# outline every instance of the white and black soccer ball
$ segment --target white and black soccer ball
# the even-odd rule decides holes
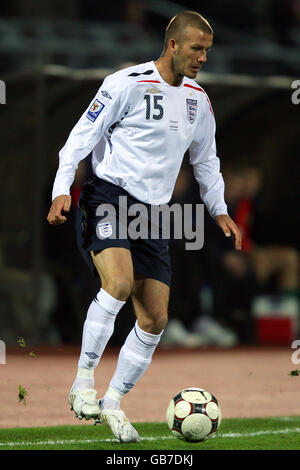
[[[200,388],[186,388],[175,395],[170,402],[167,409],[166,418],[168,426],[173,435],[179,439],[191,442],[200,442],[212,437],[216,434],[222,419],[221,409],[217,400],[210,392]]]

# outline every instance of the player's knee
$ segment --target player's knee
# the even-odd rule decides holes
[[[167,313],[165,313],[160,316],[157,321],[156,326],[160,333],[165,327],[166,327],[168,319]]]
[[[115,277],[109,281],[106,287],[106,289],[110,295],[119,300],[121,300],[125,301],[130,296],[133,284],[133,282],[130,278],[122,277]]]
[[[160,312],[155,313],[143,320],[142,330],[143,329],[152,334],[160,334],[165,327],[167,323],[168,318],[167,317],[167,313],[162,311],[158,311]]]

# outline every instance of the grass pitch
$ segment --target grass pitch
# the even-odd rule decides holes
[[[187,451],[208,450],[300,450],[300,416],[294,417],[224,419],[217,433],[216,437],[201,443],[188,443],[177,439],[171,435],[166,423],[136,423],[135,426],[141,437],[141,443],[121,444],[114,439],[109,429],[105,426],[82,425],[34,428],[18,428],[0,429],[0,450],[104,450],[109,451],[128,450],[145,450],[178,451],[183,450]]]

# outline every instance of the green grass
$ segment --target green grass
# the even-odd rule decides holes
[[[121,444],[116,441],[107,427],[100,425],[82,425],[35,428],[18,428],[0,429],[0,450],[140,450],[226,450],[300,450],[300,416],[294,417],[224,419],[215,438],[201,443],[191,443],[183,442],[173,437],[167,427],[166,423],[136,423],[135,426],[141,436],[141,443]]]

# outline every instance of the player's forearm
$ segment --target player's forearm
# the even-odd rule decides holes
[[[70,188],[74,180],[76,172],[79,162],[88,156],[93,149],[97,142],[97,135],[94,128],[92,127],[81,118],[79,122],[75,126],[71,132],[64,146],[59,153],[59,167],[57,171],[53,187],[52,196],[52,200],[56,197],[63,194],[68,195],[70,194]]]
[[[201,197],[208,211],[212,218],[214,218],[219,215],[223,215],[228,214],[227,207],[227,206],[224,200],[224,196],[221,191],[213,191]]]
[[[210,215],[214,218],[218,215],[221,215],[228,214],[227,207],[227,206],[224,200],[224,192],[221,191],[223,190],[216,190],[205,193],[207,194],[202,194],[201,189],[200,192],[201,198],[205,205]]]
[[[52,193],[52,201],[56,197],[62,195],[70,195],[70,188],[74,180],[77,168],[80,161],[87,156],[89,152],[88,149],[76,149],[69,144],[69,139],[66,144],[60,152],[59,155],[59,165],[54,182]]]
[[[57,196],[64,195],[70,195],[70,188],[74,180],[76,169],[70,164],[68,165],[64,165],[60,166],[56,174],[56,175],[53,186],[52,193],[52,202]]]
[[[199,184],[200,190],[200,196],[206,207],[208,211],[213,218],[219,215],[228,213],[226,204],[224,198],[224,181],[221,173],[217,171],[213,171],[212,168],[204,168],[200,166],[200,168],[194,168],[194,172],[196,179]]]

